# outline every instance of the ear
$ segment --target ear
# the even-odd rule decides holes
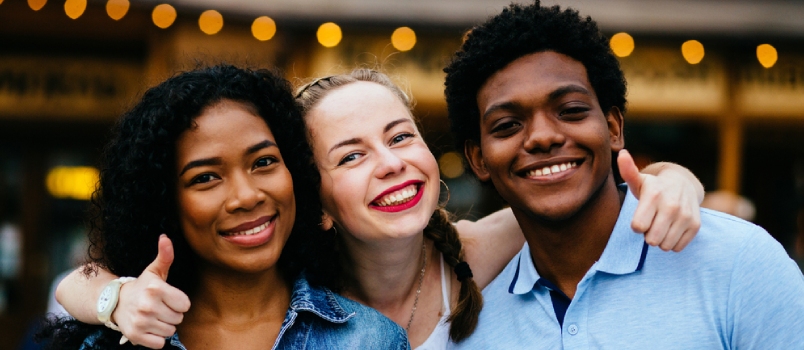
[[[333,226],[334,222],[332,218],[328,213],[324,212],[322,215],[322,220],[320,226],[320,227],[322,231],[326,231],[330,230]]]
[[[624,118],[621,112],[618,107],[611,107],[611,108],[606,115],[608,130],[609,130],[611,151],[618,152],[624,148],[624,141],[623,124]]]
[[[483,159],[481,150],[479,145],[475,141],[471,140],[466,140],[464,150],[465,156],[470,166],[475,174],[481,182],[486,182],[490,180],[490,175],[486,168],[485,163]]]

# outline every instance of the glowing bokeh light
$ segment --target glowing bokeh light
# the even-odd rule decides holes
[[[778,59],[778,54],[776,49],[772,45],[768,44],[762,44],[757,47],[756,52],[758,60],[762,66],[766,68],[770,68],[774,66]]]
[[[697,64],[701,62],[705,54],[704,50],[704,46],[699,41],[695,40],[690,40],[683,43],[681,48],[683,56],[686,61],[691,64]]]
[[[99,176],[99,172],[96,168],[84,166],[73,167],[63,166],[58,166],[51,169],[46,176],[46,186],[49,192],[53,197],[67,199],[89,200],[97,185]]]
[[[444,177],[449,178],[456,178],[460,176],[464,173],[464,167],[461,155],[456,152],[447,152],[442,155],[438,160],[439,168]]]
[[[319,42],[322,46],[330,48],[338,45],[342,38],[342,34],[341,29],[338,25],[332,22],[328,22],[321,25],[318,29],[316,35]]]
[[[176,11],[174,7],[168,4],[160,4],[155,7],[152,13],[152,18],[153,22],[156,26],[160,28],[165,29],[171,26],[174,22],[177,16]]]
[[[199,18],[198,22],[200,30],[206,34],[211,35],[217,34],[223,27],[224,24],[223,17],[218,11],[214,10],[207,10],[202,13]]]
[[[40,9],[44,7],[47,2],[47,0],[27,0],[28,4],[31,9],[35,11],[39,11]]]
[[[408,51],[412,49],[415,45],[417,40],[415,33],[411,28],[407,27],[400,27],[395,30],[392,35],[391,38],[392,45],[399,51]]]
[[[64,4],[64,8],[66,15],[72,19],[76,19],[80,17],[84,12],[86,10],[87,2],[86,0],[66,0]]]
[[[272,39],[276,32],[276,25],[273,19],[269,17],[265,16],[261,16],[254,20],[251,28],[253,36],[258,40],[262,41],[266,41]]]
[[[634,39],[628,34],[624,32],[620,32],[612,36],[610,40],[610,46],[615,55],[619,57],[626,57],[630,55],[633,51],[635,47]]]
[[[127,13],[129,9],[130,5],[129,0],[108,0],[106,7],[106,11],[110,18],[114,20],[119,20],[123,18]]]

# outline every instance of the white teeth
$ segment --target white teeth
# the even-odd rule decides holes
[[[375,202],[376,205],[381,206],[399,205],[408,201],[414,197],[418,193],[418,189],[417,185],[410,185],[400,190],[390,194],[384,196]]]
[[[229,233],[228,235],[234,236],[241,235],[252,235],[256,233],[260,232],[266,228],[270,223],[270,221],[269,221],[257,227],[247,230],[237,232]]]
[[[558,164],[550,166],[547,166],[541,169],[537,169],[529,171],[525,176],[532,177],[545,176],[560,173],[566,171],[573,168],[577,166],[577,162],[568,162],[566,163]]]

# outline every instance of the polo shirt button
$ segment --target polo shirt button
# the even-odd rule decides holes
[[[576,324],[570,324],[568,328],[568,333],[571,335],[576,335],[578,332],[578,328]]]

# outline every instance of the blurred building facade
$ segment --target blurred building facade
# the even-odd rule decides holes
[[[193,0],[164,1],[176,12],[157,12],[157,1],[92,1],[0,0],[0,259],[0,349],[16,348],[29,324],[45,312],[50,280],[70,266],[68,253],[85,232],[86,191],[72,183],[93,180],[92,168],[115,120],[149,86],[177,72],[204,64],[224,62],[257,67],[278,67],[297,85],[314,76],[344,72],[357,66],[383,69],[412,92],[425,136],[440,163],[442,175],[451,188],[450,208],[462,216],[477,217],[504,204],[465,174],[452,144],[443,97],[443,68],[471,26],[500,11],[509,1],[434,1],[307,0],[303,1]],[[619,33],[617,52],[629,83],[629,108],[626,118],[626,145],[640,162],[672,161],[691,168],[708,189],[738,193],[755,203],[755,222],[770,231],[792,253],[797,235],[804,236],[796,217],[804,217],[804,22],[804,3],[789,1],[652,1],[618,0],[606,1],[553,1],[592,16],[609,36]],[[777,58],[766,68],[773,55],[765,52],[761,63],[757,51],[760,44],[772,44]],[[335,22],[339,29],[318,30],[324,22]],[[122,3],[129,4],[122,18],[117,18]],[[216,9],[223,20],[207,12]],[[399,27],[412,28],[412,35]],[[260,16],[271,18],[254,22]]]

